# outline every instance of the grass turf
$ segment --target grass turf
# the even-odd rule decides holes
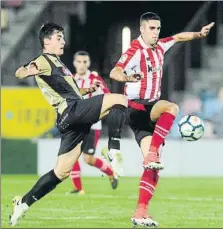
[[[139,178],[134,178],[124,177],[120,179],[120,184],[117,190],[112,190],[106,177],[99,177],[87,178],[83,177],[83,184],[86,194],[81,196],[75,195],[65,195],[65,192],[70,190],[72,186],[69,179],[57,187],[57,189],[32,206],[24,219],[23,218],[17,227],[26,228],[131,228],[130,218],[134,211],[138,197],[138,188]],[[221,178],[161,178],[153,200],[150,205],[150,209],[149,213],[160,223],[159,227],[168,228],[223,228],[223,182]],[[38,178],[36,176],[12,175],[2,175],[2,228],[10,227],[8,224],[8,217],[11,212],[11,199],[16,195],[21,195],[27,192],[34,184]]]

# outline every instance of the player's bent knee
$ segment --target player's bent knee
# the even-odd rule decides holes
[[[93,165],[94,163],[94,159],[92,155],[83,154],[83,158],[85,162],[86,163],[90,165]]]
[[[179,106],[177,104],[173,103],[171,103],[167,108],[167,110],[166,111],[170,113],[175,115],[176,116],[179,112]]]

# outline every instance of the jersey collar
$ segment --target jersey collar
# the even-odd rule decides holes
[[[148,49],[149,48],[146,44],[142,38],[141,34],[137,39],[142,47],[145,49]]]
[[[75,74],[75,79],[79,80],[88,78],[90,76],[91,72],[89,69],[83,78],[83,76],[79,76],[78,74]]]
[[[145,49],[148,49],[149,48],[153,50],[156,48],[156,44],[154,47],[148,47],[144,41],[141,35],[137,38],[137,39],[142,47]]]

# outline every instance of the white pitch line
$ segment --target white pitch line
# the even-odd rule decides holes
[[[41,219],[48,220],[74,220],[89,219],[106,219],[105,217],[95,216],[87,216],[83,217],[85,216],[80,217],[80,216],[75,217],[71,216],[72,217],[41,217]]]
[[[182,198],[176,197],[172,196],[174,197],[159,198],[158,196],[158,199],[162,199],[173,200],[190,201],[205,201],[209,202],[207,201],[223,202],[223,198],[206,198],[196,197],[192,197]]]
[[[49,196],[58,197],[56,196],[61,197],[68,198],[66,197],[73,198],[82,198],[84,199],[86,197],[91,199],[96,198],[109,199],[118,198],[133,199],[137,199],[138,197],[138,195],[130,195],[128,196],[124,195],[120,195],[102,194],[92,194],[90,193],[82,196],[74,195],[67,195],[63,193],[53,193],[48,195],[51,195]],[[174,196],[164,197],[159,197],[157,194],[156,197],[158,199],[164,200],[189,201],[206,201],[223,202],[223,198],[219,198],[203,197],[205,198],[199,197],[182,197],[184,198]],[[12,197],[15,195],[13,194],[7,193],[9,194],[4,195],[3,198]]]

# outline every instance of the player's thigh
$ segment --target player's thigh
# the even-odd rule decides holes
[[[130,108],[128,108],[128,119],[129,125],[133,132],[136,140],[138,144],[142,151],[143,155],[144,156],[147,151],[146,150],[150,151],[149,150],[150,145],[150,141],[148,141],[147,146],[145,142],[149,139],[150,139],[154,130],[155,125],[151,121],[148,116],[149,116],[147,112],[145,111],[141,111]]]
[[[69,173],[79,157],[81,153],[81,149],[80,147],[85,137],[89,133],[90,129],[90,124],[89,126],[85,125],[80,125],[70,130],[63,130],[61,133],[61,141],[59,150],[58,155],[58,160],[55,168],[55,172],[59,178],[64,179],[68,176],[69,176]]]
[[[81,152],[81,144],[80,142],[77,146],[68,152],[60,155],[58,157],[56,166],[54,170],[57,177],[62,180],[69,176],[71,169],[72,171],[73,166],[77,161],[80,156]]]
[[[76,123],[87,124],[88,124],[92,125],[98,121],[100,117],[101,111],[103,105],[104,97],[106,95],[98,95],[91,98],[83,100],[80,100],[78,101],[74,111]]]
[[[174,103],[169,102],[169,101],[164,100],[160,100],[154,104],[151,110],[150,114],[150,118],[152,121],[156,121],[160,116],[163,112],[168,112],[174,114],[172,115],[177,115],[177,114],[179,111],[179,107]]]
[[[101,118],[106,114],[109,112],[110,108],[114,106],[115,105],[122,105],[126,107],[127,107],[128,103],[128,101],[127,97],[121,94],[118,94],[112,93],[110,94],[105,94],[104,96],[102,105],[101,110],[101,116],[100,116]]]

